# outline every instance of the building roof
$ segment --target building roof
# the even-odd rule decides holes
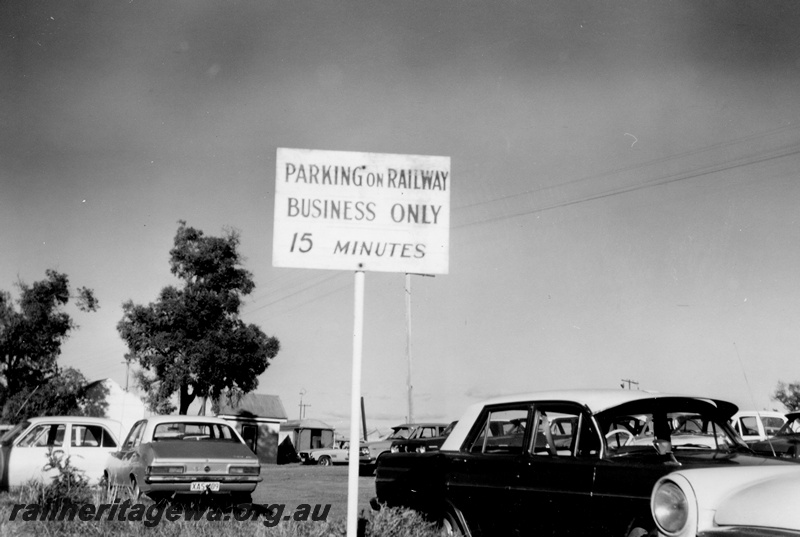
[[[310,419],[304,419],[302,420],[292,420],[281,424],[281,430],[312,429],[321,429],[332,430],[335,428],[320,420]]]
[[[287,415],[279,396],[253,393],[248,393],[241,398],[237,405],[232,405],[226,400],[221,401],[218,413],[219,416],[227,416],[282,419],[283,420],[287,419]]]

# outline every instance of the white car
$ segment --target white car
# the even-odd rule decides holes
[[[736,413],[731,419],[731,424],[736,431],[746,442],[761,441],[773,436],[777,433],[787,420],[786,415],[776,411],[766,411],[744,410]]]
[[[800,535],[800,465],[790,466],[764,464],[759,466],[703,468],[679,470],[663,477],[655,484],[651,497],[651,511],[661,537],[730,536],[768,536],[775,537]]]
[[[322,466],[330,466],[334,464],[347,464],[349,461],[349,449],[337,446],[326,448],[322,448],[300,451],[298,454],[300,459],[303,464],[318,464]]]
[[[48,463],[47,454],[49,449],[65,458],[68,457],[72,466],[84,472],[91,485],[98,484],[103,475],[106,457],[117,449],[122,425],[116,421],[104,418],[68,416],[28,418],[0,437],[0,491],[21,486],[33,479],[44,481],[56,475],[57,469],[43,470]]]
[[[298,454],[301,462],[308,465],[317,464],[321,466],[328,466],[342,464],[347,464],[349,461],[349,442],[342,442],[341,444],[328,448],[320,448],[300,451]],[[369,450],[363,442],[360,446],[360,459],[369,457]]]

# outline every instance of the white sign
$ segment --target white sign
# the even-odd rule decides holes
[[[447,274],[449,268],[450,176],[450,157],[404,155],[277,148],[273,249],[273,265],[277,267],[311,268],[432,274]]]

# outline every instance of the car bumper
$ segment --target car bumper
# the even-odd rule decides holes
[[[203,494],[204,490],[196,491],[191,490],[192,483],[200,482],[205,483],[219,483],[219,489],[211,492],[215,493],[244,492],[252,492],[263,479],[259,476],[219,476],[209,475],[185,476],[147,476],[144,481],[144,486],[141,487],[143,492],[174,492]]]

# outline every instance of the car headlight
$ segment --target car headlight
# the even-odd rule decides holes
[[[680,487],[671,481],[663,481],[653,493],[652,504],[652,512],[654,520],[663,532],[670,535],[676,534],[685,528],[687,522],[689,517],[689,503],[684,493]]]
[[[363,456],[370,456],[370,453],[368,448],[366,447],[362,447],[364,448],[360,448],[360,455]]]
[[[419,453],[425,453],[426,451],[426,447],[423,445],[416,447],[416,452]]]
[[[399,447],[394,445],[392,446],[391,446],[390,450],[392,453],[396,453],[399,452]]]

